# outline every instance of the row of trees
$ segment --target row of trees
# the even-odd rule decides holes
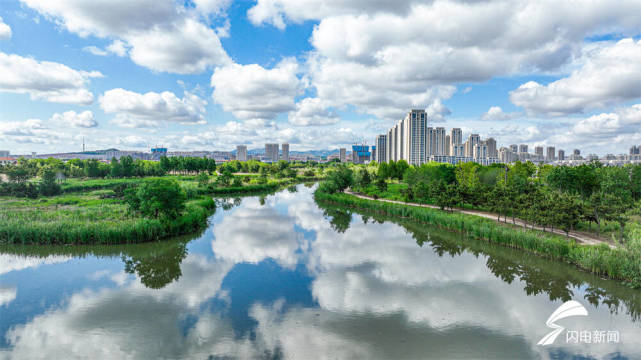
[[[347,172],[351,171],[351,186],[378,195],[386,190],[389,182],[398,182],[404,184],[402,194],[406,201],[435,204],[444,209],[450,209],[455,206],[464,206],[491,211],[497,214],[497,219],[520,218],[544,228],[560,228],[568,232],[581,224],[595,223],[600,230],[604,221],[618,224],[621,239],[630,215],[639,210],[641,202],[641,166],[604,167],[598,161],[574,167],[543,165],[538,166],[532,163],[496,164],[485,166],[474,163],[464,163],[456,165],[437,163],[430,163],[419,166],[411,166],[402,160],[397,162],[382,163],[375,166],[356,168],[354,172],[344,167],[329,178],[336,180],[339,175],[344,179]],[[325,185],[329,191],[340,191],[344,186]]]

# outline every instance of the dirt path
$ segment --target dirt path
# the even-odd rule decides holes
[[[482,217],[504,224],[523,227],[530,229],[543,230],[543,228],[536,225],[531,225],[531,224],[516,218],[514,223],[511,222],[497,221],[497,214],[474,210],[470,210],[457,208],[453,208],[454,212]],[[610,248],[615,248],[615,246],[607,241],[587,234],[574,231],[570,231],[568,235],[564,231],[557,229],[552,230],[547,227],[546,232],[552,232],[563,236],[567,236],[574,239],[583,244],[592,245],[607,244]],[[440,209],[438,206],[425,204],[412,203],[386,199],[377,199],[347,190],[344,192],[362,199],[392,203],[419,207],[423,207],[435,209]]]

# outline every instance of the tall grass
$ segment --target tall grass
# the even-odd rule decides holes
[[[616,279],[637,288],[641,288],[641,260],[636,252],[629,248],[620,248],[612,249],[606,245],[600,246],[588,246],[578,244],[573,240],[561,236],[529,229],[518,228],[499,224],[489,219],[458,213],[450,213],[433,209],[361,199],[347,194],[331,194],[315,191],[315,200],[328,202],[350,207],[370,210],[392,216],[400,217],[460,231],[473,238],[480,239],[510,247],[526,250],[537,255],[570,263],[595,274]]]
[[[188,202],[186,211],[176,219],[152,219],[134,216],[127,214],[126,207],[115,202],[105,202],[100,205],[65,208],[34,210],[17,208],[0,210],[0,244],[114,244],[148,242],[182,234],[193,232],[206,226],[207,220],[215,206],[213,199],[203,197]]]

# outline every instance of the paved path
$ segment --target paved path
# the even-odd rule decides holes
[[[474,210],[470,210],[457,208],[453,208],[452,210],[459,213],[483,217],[500,223],[523,227],[530,229],[543,230],[542,227],[535,225],[534,226],[520,219],[515,219],[514,223],[501,221],[497,220],[498,215],[497,214]],[[582,233],[571,231],[567,234],[563,231],[559,229],[552,230],[547,227],[546,231],[572,238],[583,244],[592,245],[607,244],[610,248],[615,248],[615,246],[604,240]],[[441,209],[437,206],[433,205],[405,202],[381,198],[377,199],[350,191],[351,190],[346,190],[345,192],[356,197],[368,200],[378,201],[420,207],[425,207],[435,209]]]

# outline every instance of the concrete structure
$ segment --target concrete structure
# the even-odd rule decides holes
[[[449,157],[451,150],[451,137],[450,135],[446,135],[445,138],[445,154],[443,155],[448,155]]]
[[[633,145],[630,149],[629,154],[632,155],[640,155],[641,153],[641,145],[637,146],[635,146]],[[0,152],[0,156],[2,156],[2,152]],[[8,156],[8,151],[7,154]]]
[[[522,153],[528,153],[528,145],[524,144],[520,144],[522,145],[519,145],[519,151],[517,152]]]
[[[580,152],[581,153],[579,149],[574,149],[573,151],[573,155],[576,156],[580,156]]]
[[[479,143],[474,146],[473,153],[473,157],[475,160],[484,159],[489,157],[488,152],[488,148],[486,144],[483,143]]]
[[[371,158],[371,153],[368,145],[353,145],[352,148],[352,162],[355,164],[362,164],[368,162]]]
[[[269,162],[277,162],[279,159],[279,144],[275,143],[268,143],[266,144],[265,145],[265,154],[264,161]]]
[[[383,134],[382,135],[378,135],[375,140],[376,151],[375,160],[375,161],[380,162],[386,162],[387,160],[387,156],[386,152],[387,146],[387,135]]]
[[[487,149],[488,157],[497,158],[498,156],[497,143],[495,139],[491,137],[484,141],[487,146]]]
[[[288,143],[284,143],[281,145],[282,151],[280,159],[288,162],[290,161],[289,150],[289,145]]]
[[[454,144],[456,145],[452,145],[451,148],[450,156],[459,157],[465,157],[465,145],[463,144]]]
[[[542,158],[543,156],[544,150],[542,146],[536,146],[534,150],[535,151],[535,155]]]
[[[0,157],[9,157],[10,155],[10,151],[6,150],[0,150]]]
[[[479,134],[471,134],[468,138],[468,139],[465,143],[465,156],[473,158],[474,156],[474,147],[478,144],[480,143],[480,138]]]
[[[548,146],[546,150],[546,161],[550,162],[555,160],[555,147],[551,146]]]
[[[340,162],[346,162],[347,158],[346,155],[346,148],[340,148],[339,151],[339,158]]]
[[[509,150],[514,153],[518,153],[518,145],[514,144],[510,144],[512,145],[509,145]]]
[[[245,145],[238,145],[236,149],[236,159],[240,161],[247,161],[247,146]]]
[[[565,151],[561,149],[559,149],[558,152],[557,160],[561,161],[565,160]]]
[[[405,159],[410,165],[419,165],[424,163],[428,152],[427,123],[427,118],[424,110],[411,110],[404,119],[400,121],[397,125],[400,125],[401,129],[402,139],[400,145],[400,159]],[[444,134],[444,128],[439,128],[443,130],[443,136]]]
[[[462,130],[459,128],[453,128],[451,131],[451,137],[450,135],[451,141],[451,145],[458,145],[463,143],[462,136]]]

